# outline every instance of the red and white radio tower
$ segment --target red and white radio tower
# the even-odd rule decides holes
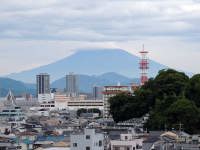
[[[148,53],[149,52],[144,50],[144,45],[143,44],[143,49],[141,52],[140,50],[141,58],[141,59],[139,63],[140,66],[139,67],[141,71],[141,78],[140,79],[141,85],[144,85],[146,81],[147,83],[148,79],[148,76],[147,75],[149,67],[149,64],[147,56]]]

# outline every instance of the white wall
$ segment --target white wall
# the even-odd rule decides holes
[[[51,101],[52,99],[52,98],[51,94],[38,94],[38,101],[41,103],[45,101]]]
[[[99,133],[95,133],[95,129],[85,129],[84,131],[84,135],[83,133],[81,134],[74,134],[76,135],[72,134],[70,137],[71,143],[71,150],[86,150],[86,147],[90,147],[90,150],[104,150],[104,134]],[[99,147],[99,141],[103,142],[102,143],[101,147],[100,145]],[[90,139],[86,139],[86,136],[90,136]],[[74,147],[74,144],[77,143],[77,147]]]
[[[142,150],[142,146],[141,148],[143,142],[143,139],[132,139],[134,138],[130,137],[130,134],[125,135],[124,133],[121,137],[121,140],[111,140],[110,142],[111,146],[111,150],[114,150],[114,147],[119,147],[120,150],[127,150],[127,147],[131,148],[129,149],[132,150],[135,148],[137,150]],[[137,144],[140,148],[136,148],[137,146]],[[126,138],[124,137],[127,136]]]

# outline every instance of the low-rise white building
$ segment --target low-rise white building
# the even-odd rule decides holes
[[[122,134],[121,133],[120,138],[119,140],[112,140],[110,141],[111,149],[112,150],[142,150],[142,146],[143,140],[142,138],[137,138],[134,136],[132,135],[134,134]]]
[[[69,101],[68,102],[68,109],[71,110],[77,110],[82,108],[86,109],[90,109],[95,108],[101,110],[103,110],[104,105],[103,100],[71,100]]]
[[[70,135],[71,146],[70,150],[104,150],[105,138],[103,137],[105,137],[103,133],[99,133],[95,132],[95,129],[84,129],[84,132],[77,133],[73,134]]]
[[[54,110],[55,108],[55,101],[53,100],[49,101],[45,101],[41,103],[40,104],[40,108],[46,108],[44,109]]]
[[[38,101],[41,103],[45,102],[50,101],[54,98],[52,95],[53,94],[47,93],[43,94],[38,94]]]
[[[55,109],[60,110],[64,109],[71,110],[75,110],[75,111],[81,108],[87,109],[96,108],[100,110],[103,110],[103,100],[88,100],[86,99],[86,95],[80,95],[76,97],[70,97],[68,96],[64,93],[56,93],[54,97],[55,105]]]
[[[15,98],[11,91],[9,91],[7,96],[4,102],[4,106],[0,108],[0,121],[9,123],[13,125],[18,125],[25,122],[26,117],[24,111],[20,108],[22,107],[17,106],[16,103]]]
[[[55,108],[58,110],[67,109],[68,105],[68,101],[70,101],[70,97],[69,97],[64,93],[56,93],[54,97],[55,103]]]

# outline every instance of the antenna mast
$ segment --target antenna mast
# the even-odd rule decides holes
[[[147,75],[149,67],[149,62],[147,57],[148,51],[145,51],[144,49],[144,45],[143,43],[143,47],[142,51],[138,52],[141,54],[141,58],[139,64],[139,69],[141,70],[141,74],[140,81],[141,85],[144,85],[146,81],[147,83],[148,79],[148,76]]]

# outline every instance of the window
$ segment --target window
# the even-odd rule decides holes
[[[9,110],[4,110],[1,112],[9,112]]]
[[[102,141],[100,139],[99,143],[99,147],[103,146],[102,145]]]
[[[73,147],[77,147],[77,143],[73,143]]]
[[[136,145],[136,149],[142,149],[142,146],[138,144]]]
[[[90,139],[90,135],[86,135],[86,138],[87,140]]]
[[[120,147],[113,147],[113,150],[120,150]]]
[[[86,150],[90,150],[90,147],[88,146],[87,145]]]
[[[125,136],[125,140],[129,139],[127,138],[129,137]]]

